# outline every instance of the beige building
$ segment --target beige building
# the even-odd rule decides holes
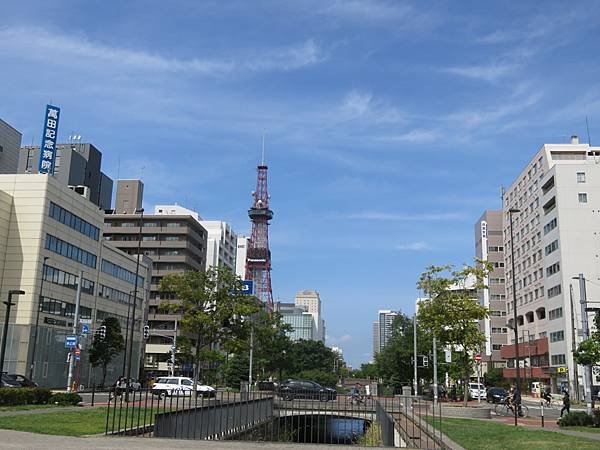
[[[83,271],[79,332],[88,327],[89,332],[80,336],[81,358],[78,369],[81,384],[100,383],[100,369],[90,369],[88,353],[94,334],[106,317],[119,318],[124,335],[127,327],[128,305],[134,290],[136,259],[118,250],[102,239],[104,213],[92,202],[72,190],[52,176],[41,174],[21,174],[17,175],[0,175],[0,298],[7,299],[9,289],[23,290],[26,294],[12,298],[16,303],[11,312],[4,369],[8,372],[29,375],[35,347],[35,360],[33,364],[33,379],[43,386],[66,388],[67,374],[65,336],[71,335],[74,318],[76,291],[80,271]],[[144,311],[146,294],[150,282],[148,261],[142,258],[139,269],[138,311]],[[135,325],[132,374],[137,374],[140,358],[142,321],[138,319]],[[109,365],[107,381],[111,382],[122,373],[123,359],[122,353]],[[40,309],[37,342],[34,342],[38,305]],[[2,321],[6,313],[5,306],[0,304]]]
[[[141,252],[151,260],[153,265],[147,321],[151,335],[146,344],[144,370],[157,375],[169,374],[169,364],[171,348],[177,335],[178,323],[181,316],[177,314],[166,314],[159,306],[166,300],[176,300],[169,294],[161,293],[159,289],[160,282],[165,275],[182,272],[189,270],[204,271],[206,266],[207,232],[193,215],[187,214],[164,213],[164,207],[157,207],[157,214],[143,215]],[[105,214],[104,240],[127,253],[135,254],[138,250],[141,214]],[[177,372],[191,372],[179,366]],[[117,194],[116,204],[120,204],[120,198]]]
[[[21,133],[0,118],[0,174],[13,174],[17,173],[19,161],[19,152],[22,137]]]
[[[582,273],[587,281],[587,299],[594,301],[600,298],[600,285],[596,282],[600,278],[598,217],[600,213],[600,148],[581,144],[575,135],[568,144],[545,144],[532,158],[505,193],[503,199],[505,260],[506,266],[508,323],[512,326],[514,309],[512,283],[515,276],[519,351],[522,362],[521,377],[549,382],[556,393],[561,386],[570,385],[571,392],[582,391],[582,367],[575,364],[572,351],[581,339],[582,316],[578,302],[581,294],[575,277]],[[510,329],[508,336],[509,345],[503,348],[502,355],[508,362],[508,368],[503,370],[506,377],[515,377],[515,336]],[[514,242],[511,242],[509,211],[512,207],[521,211],[513,214],[513,226]],[[510,269],[514,257],[515,273]],[[514,256],[510,246],[514,245]]]
[[[482,374],[493,368],[502,368],[506,366],[506,361],[501,358],[500,350],[507,342],[507,328],[506,305],[504,248],[502,218],[502,211],[486,210],[475,224],[475,253],[477,258],[490,262],[493,266],[486,282],[487,288],[479,292],[479,299],[481,304],[489,308],[489,317],[480,322],[480,328],[485,333],[486,339],[485,350],[481,352],[482,360],[481,364]]]

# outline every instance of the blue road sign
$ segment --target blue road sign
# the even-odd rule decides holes
[[[75,348],[77,343],[77,337],[74,335],[68,335],[66,336],[65,337],[65,348]]]
[[[88,334],[89,332],[89,325],[85,324],[82,324],[81,329],[81,333],[84,334]]]
[[[253,295],[254,291],[253,287],[254,285],[252,280],[243,280],[242,283],[242,293],[245,295]]]

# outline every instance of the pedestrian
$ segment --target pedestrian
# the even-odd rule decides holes
[[[564,416],[563,415],[563,411],[564,413],[565,409],[568,415],[570,412],[570,397],[568,391],[566,391],[564,392],[563,401],[563,406],[560,413],[560,417]]]
[[[452,402],[456,402],[457,398],[457,390],[456,385],[453,384],[451,388],[450,397]]]

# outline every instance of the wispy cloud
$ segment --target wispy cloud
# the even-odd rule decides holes
[[[520,66],[514,63],[508,63],[494,62],[486,65],[479,65],[456,67],[451,67],[444,69],[445,72],[469,78],[478,79],[488,81],[495,81],[513,72]]]
[[[384,124],[385,123],[397,123],[405,120],[405,114],[396,107],[380,99],[375,99],[371,93],[357,90],[350,90],[342,100],[339,110],[341,114],[342,121],[346,121],[358,119],[363,119],[371,122]]]
[[[327,60],[330,55],[312,39],[287,47],[259,49],[248,49],[242,53],[218,59],[205,57],[177,58],[162,54],[132,49],[109,46],[80,35],[70,35],[57,33],[42,29],[27,27],[0,28],[0,49],[3,54],[13,54],[21,58],[30,59],[45,62],[53,62],[57,60],[71,63],[76,61],[79,67],[91,63],[101,67],[115,67],[121,70],[130,69],[170,73],[191,73],[201,75],[216,75],[239,73],[277,71],[285,72],[317,64]]]
[[[352,340],[352,336],[349,334],[345,334],[337,338],[334,336],[328,335],[326,336],[326,340],[329,345],[336,345],[342,344],[348,342]]]
[[[395,247],[397,250],[406,251],[420,251],[429,250],[430,246],[427,244],[423,242],[419,241],[415,242],[412,242],[408,243],[400,244]]]
[[[403,5],[393,2],[387,2],[376,0],[333,0],[324,3],[324,5],[320,12],[325,14],[348,19],[386,21],[391,21],[401,19],[409,18],[414,11],[409,5]]]
[[[383,135],[378,138],[383,141],[396,142],[419,143],[426,143],[431,142],[437,140],[440,136],[438,132],[434,130],[424,129],[418,128],[399,134]]]

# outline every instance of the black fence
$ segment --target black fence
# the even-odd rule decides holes
[[[373,397],[339,394],[332,391],[322,392],[278,392],[270,391],[228,392],[224,391],[198,392],[197,396],[189,391],[153,392],[150,388],[130,392],[112,393],[106,412],[106,434],[115,435],[187,439],[209,439],[357,445],[368,447],[374,446],[424,448],[445,448],[441,434],[435,426],[441,421],[440,408],[433,408],[431,402],[410,397]]]

